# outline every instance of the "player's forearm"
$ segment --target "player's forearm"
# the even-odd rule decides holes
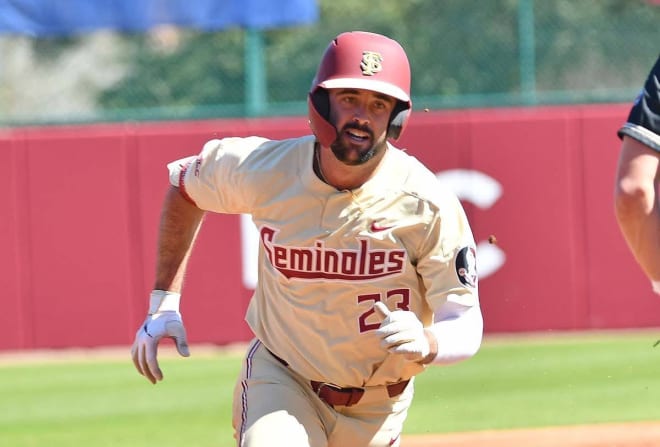
[[[187,264],[204,215],[204,212],[183,198],[176,187],[171,187],[167,193],[163,206],[159,231],[158,249],[156,267],[156,277],[154,289],[174,291],[180,293]]]

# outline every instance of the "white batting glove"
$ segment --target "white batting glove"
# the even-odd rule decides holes
[[[139,373],[144,376],[153,384],[163,379],[163,375],[157,360],[157,350],[160,340],[164,337],[172,338],[180,355],[186,357],[190,356],[186,333],[179,310],[180,294],[159,290],[155,290],[151,292],[149,313],[144,323],[138,330],[131,351],[133,362]]]
[[[381,339],[381,347],[392,353],[403,355],[406,359],[412,362],[417,362],[422,360],[430,354],[431,347],[425,333],[424,328],[421,322],[413,312],[400,310],[390,312],[384,303],[380,302],[375,302],[374,308],[384,319],[376,333]]]

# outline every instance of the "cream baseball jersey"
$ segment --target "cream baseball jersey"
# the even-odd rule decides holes
[[[400,309],[414,312],[425,326],[444,320],[454,326],[468,311],[479,312],[474,240],[463,209],[455,195],[442,187],[431,172],[413,157],[390,145],[374,176],[361,187],[350,191],[339,191],[320,180],[313,171],[314,136],[276,141],[257,137],[210,140],[199,155],[176,161],[169,165],[171,183],[200,208],[211,212],[251,214],[259,235],[258,284],[248,307],[246,321],[262,343],[304,377],[345,387],[376,386],[408,379],[425,367],[383,349],[374,333],[382,320],[373,309],[375,301],[382,301],[392,310]],[[461,333],[481,331],[481,327],[463,329],[447,339],[438,340],[440,351],[451,352]]]

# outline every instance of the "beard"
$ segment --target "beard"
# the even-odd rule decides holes
[[[347,124],[341,130],[337,132],[337,137],[330,147],[336,158],[343,163],[350,166],[354,166],[361,165],[372,159],[376,155],[386,148],[386,135],[376,141],[372,130],[366,126],[361,126],[354,124]],[[368,133],[370,141],[374,143],[366,148],[361,148],[358,143],[352,143],[346,135],[349,129],[354,129]]]

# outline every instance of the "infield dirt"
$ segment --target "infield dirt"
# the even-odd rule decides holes
[[[656,447],[660,446],[660,422],[637,422],[631,423],[601,424],[528,429],[484,431],[435,435],[427,435],[407,436],[402,439],[402,447]]]

